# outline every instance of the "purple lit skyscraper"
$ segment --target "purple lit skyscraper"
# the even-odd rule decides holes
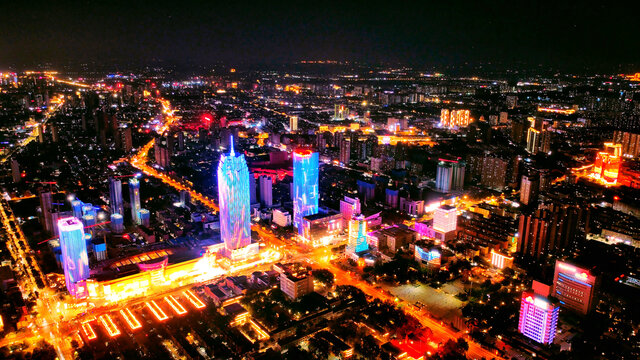
[[[545,297],[533,292],[524,292],[522,296],[518,329],[523,335],[537,342],[544,344],[551,344],[555,338],[559,311],[559,307],[555,304],[551,302]]]
[[[221,237],[225,244],[225,248],[230,252],[237,249],[245,247],[251,244],[250,214],[250,196],[249,171],[243,154],[235,154],[233,146],[233,137],[231,137],[230,144],[230,152],[221,156],[217,171]]]
[[[58,219],[58,225],[60,236],[60,244],[62,252],[62,259],[66,285],[70,294],[75,297],[81,297],[86,296],[83,281],[89,278],[89,271],[87,251],[84,233],[84,228],[83,224],[79,219],[72,217]]]
[[[299,235],[303,235],[302,218],[306,216],[313,215],[318,213],[318,198],[319,180],[318,176],[319,170],[319,156],[317,152],[313,152],[309,150],[296,150],[293,155],[293,162],[294,210],[293,219],[294,225],[298,230]]]

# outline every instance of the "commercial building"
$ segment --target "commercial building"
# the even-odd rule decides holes
[[[553,286],[553,296],[559,300],[561,306],[584,315],[590,312],[595,305],[595,296],[599,282],[599,278],[588,269],[577,266],[557,259],[555,268]]]
[[[522,296],[519,321],[518,326],[518,331],[527,337],[541,344],[551,344],[555,338],[559,311],[559,307],[547,298],[531,291],[529,292],[524,292]]]
[[[113,232],[118,234],[123,232],[124,230],[124,220],[123,215],[122,215],[118,213],[112,213],[110,216],[110,225]]]
[[[129,182],[130,203],[132,219],[135,224],[140,224],[140,221],[138,217],[138,213],[141,208],[140,193],[140,181],[136,178],[132,178]]]
[[[302,225],[302,221],[305,216],[313,215],[318,213],[319,169],[319,153],[308,150],[296,150],[293,155],[293,173],[294,177],[293,182],[293,200],[294,210],[293,219],[294,225],[298,230],[298,234],[302,235],[304,230]]]
[[[455,231],[457,227],[457,210],[455,207],[447,205],[442,205],[435,210],[433,220],[433,228],[438,231],[445,233],[447,233]]]
[[[498,251],[492,250],[490,254],[491,255],[490,259],[491,265],[499,269],[503,269],[508,267],[512,267],[514,258],[505,253],[501,251]]]
[[[622,144],[604,143],[605,148],[604,151],[598,152],[596,156],[596,160],[592,170],[591,176],[607,185],[612,185],[617,183],[621,163],[622,149]]]
[[[124,207],[122,195],[122,185],[120,180],[113,177],[109,179],[110,201],[110,209],[112,214],[119,214],[124,215]]]
[[[338,236],[342,233],[343,225],[342,214],[335,212],[331,212],[327,213],[318,213],[313,215],[305,216],[302,220],[302,235],[303,241],[314,247],[319,246],[327,245],[339,240]]]
[[[363,215],[356,215],[349,221],[349,234],[347,247],[347,251],[354,253],[359,253],[368,250],[367,235],[367,221]]]
[[[140,224],[141,225],[147,227],[151,226],[150,225],[150,214],[149,210],[145,209],[140,209],[138,212],[138,217]]]
[[[353,198],[346,196],[344,196],[343,200],[340,201],[340,212],[346,225],[349,222],[355,214],[359,214],[361,211],[361,206],[359,198]]]
[[[287,211],[283,209],[274,209],[272,213],[272,222],[281,227],[286,227],[291,225],[292,223],[292,218],[291,214]]]
[[[87,295],[85,281],[90,277],[87,250],[84,232],[84,225],[78,218],[71,217],[69,218],[63,218],[58,220],[58,226],[60,234],[60,245],[62,253],[62,261],[66,286],[70,294],[75,297],[84,297]]]
[[[414,256],[415,260],[423,266],[432,269],[439,269],[441,265],[441,253],[439,248],[435,246],[431,246],[417,243],[414,247]]]
[[[217,172],[221,237],[224,243],[227,254],[230,258],[235,258],[234,252],[251,244],[250,213],[249,176],[248,168],[243,154],[235,154],[233,144],[233,136],[230,139],[230,152],[221,156],[218,166]]]

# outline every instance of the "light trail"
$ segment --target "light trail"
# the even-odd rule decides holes
[[[120,310],[120,313],[125,320],[129,326],[131,330],[135,330],[142,327],[141,323],[139,322],[128,308],[124,308],[126,309]]]
[[[92,340],[97,338],[97,336],[91,326],[88,322],[86,322],[82,324],[82,328],[85,335],[88,340]]]
[[[110,337],[115,337],[121,334],[120,330],[117,327],[111,318],[108,314],[104,314],[99,317],[99,320],[102,324],[105,329],[108,333]]]
[[[168,317],[164,311],[159,307],[155,301],[156,300],[152,300],[149,302],[145,302],[146,305],[151,311],[158,321],[163,321],[168,319]]]
[[[206,305],[194,294],[189,290],[187,290],[182,293],[188,298],[188,299],[196,309],[201,309],[205,307]]]
[[[177,315],[182,315],[188,312],[186,310],[172,295],[168,295],[170,296],[165,297],[165,301],[170,305]]]

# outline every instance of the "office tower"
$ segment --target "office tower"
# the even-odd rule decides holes
[[[231,135],[230,140],[230,152],[221,156],[218,166],[217,173],[220,215],[220,224],[221,236],[227,250],[230,254],[234,250],[248,246],[251,242],[250,217],[250,196],[249,191],[250,187],[249,182],[250,178],[248,168],[243,154],[235,154],[233,144],[233,138]]]
[[[355,214],[359,214],[361,211],[360,199],[356,198],[352,198],[344,195],[344,199],[340,201],[340,212],[343,218],[345,224],[352,219]]]
[[[546,344],[552,343],[556,334],[557,323],[559,311],[559,307],[544,296],[531,292],[524,292],[522,296],[519,321],[518,326],[518,331],[527,337],[539,343]]]
[[[71,202],[72,207],[73,217],[80,219],[82,217],[83,213],[83,211],[82,211],[84,203],[81,201],[76,199]]]
[[[89,278],[89,271],[87,251],[82,222],[79,219],[71,217],[58,220],[58,226],[60,234],[60,245],[62,253],[62,261],[65,277],[66,286],[70,294],[75,297],[79,297],[84,296],[84,287],[78,286],[78,283]]]
[[[110,200],[110,209],[112,214],[116,213],[121,215],[124,214],[124,207],[122,195],[122,185],[120,180],[115,178],[109,178]]]
[[[339,142],[340,145],[339,162],[343,164],[348,166],[350,162],[351,150],[351,143],[350,139],[341,139],[343,140]]]
[[[118,234],[123,232],[124,230],[124,219],[122,214],[116,213],[112,213],[110,216],[110,225],[113,232]]]
[[[520,189],[520,202],[525,205],[534,204],[537,202],[539,186],[539,175],[535,172],[531,172],[530,174],[522,176],[521,184]]]
[[[40,203],[42,220],[41,222],[44,226],[47,231],[52,231],[53,227],[51,222],[52,200],[52,196],[51,192],[40,192]]]
[[[149,210],[145,209],[140,209],[138,212],[138,217],[140,221],[140,225],[147,227],[151,226],[150,225],[150,214]]]
[[[451,190],[453,174],[453,167],[451,162],[441,159],[437,165],[436,182],[436,190],[440,192],[444,192],[445,193]]]
[[[318,213],[319,171],[319,156],[317,152],[313,152],[309,150],[300,149],[293,152],[293,166],[294,178],[293,182],[294,200],[294,225],[298,230],[299,235],[303,235],[302,218],[306,216]]]
[[[263,175],[259,177],[260,202],[263,207],[270,207],[273,205],[272,194],[272,178],[269,176]]]
[[[14,183],[18,183],[22,180],[21,175],[19,162],[15,159],[11,159],[11,168],[12,178]]]
[[[433,220],[433,226],[435,230],[445,233],[451,232],[456,230],[457,226],[457,210],[455,207],[447,205],[443,205],[435,210]]]
[[[135,224],[141,224],[138,216],[138,212],[141,208],[140,193],[140,181],[136,178],[132,178],[129,182],[129,189],[130,201],[132,220]]]
[[[366,240],[367,233],[366,226],[366,218],[362,215],[356,215],[350,220],[349,225],[349,236],[348,241],[347,250],[353,253],[356,253],[368,250],[368,244]]]
[[[590,312],[595,306],[595,296],[597,288],[599,284],[599,278],[588,269],[573,265],[565,261],[557,260],[555,267],[553,286],[553,294],[560,302],[560,306],[574,311],[584,315]]]
[[[291,132],[294,132],[298,130],[298,116],[290,116],[289,121],[289,127]]]

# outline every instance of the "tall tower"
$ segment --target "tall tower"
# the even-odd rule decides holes
[[[453,174],[453,167],[451,162],[442,160],[437,164],[436,186],[436,190],[440,192],[446,193],[450,191],[452,186]]]
[[[260,201],[262,206],[266,207],[270,207],[273,205],[272,188],[272,181],[271,176],[263,175],[259,177]]]
[[[544,344],[548,344],[552,343],[556,334],[557,323],[559,311],[559,307],[555,304],[549,301],[547,298],[533,292],[524,292],[522,296],[518,329],[523,335],[537,342]]]
[[[349,223],[349,235],[347,249],[352,252],[356,253],[368,250],[368,244],[366,240],[366,220],[363,215],[359,215],[352,218]]]
[[[136,178],[132,178],[129,182],[130,203],[131,209],[131,213],[133,222],[140,225],[139,215],[138,217],[138,212],[141,208],[140,195],[140,181]]]
[[[115,213],[123,215],[124,213],[124,209],[122,195],[122,186],[121,181],[113,177],[109,179],[110,199],[110,205],[111,213],[113,214]]]
[[[220,217],[220,222],[221,236],[226,248],[229,252],[250,245],[251,241],[250,218],[250,196],[249,171],[243,154],[235,154],[233,146],[233,136],[230,137],[230,152],[221,156],[217,171]]]
[[[40,204],[42,215],[42,223],[47,231],[52,231],[53,227],[51,220],[52,204],[52,192],[40,192]]]
[[[298,232],[301,236],[303,232],[302,223],[302,218],[309,215],[313,215],[318,213],[318,200],[319,180],[318,176],[319,168],[319,157],[318,153],[307,150],[296,150],[293,155],[294,189],[294,227],[298,228]]]
[[[83,227],[83,223],[78,219],[73,217],[63,218],[58,220],[58,226],[60,234],[60,244],[62,252],[62,259],[65,278],[66,286],[70,294],[75,297],[80,297],[85,296],[84,291],[84,286],[78,283],[89,278],[89,271],[87,251]]]

